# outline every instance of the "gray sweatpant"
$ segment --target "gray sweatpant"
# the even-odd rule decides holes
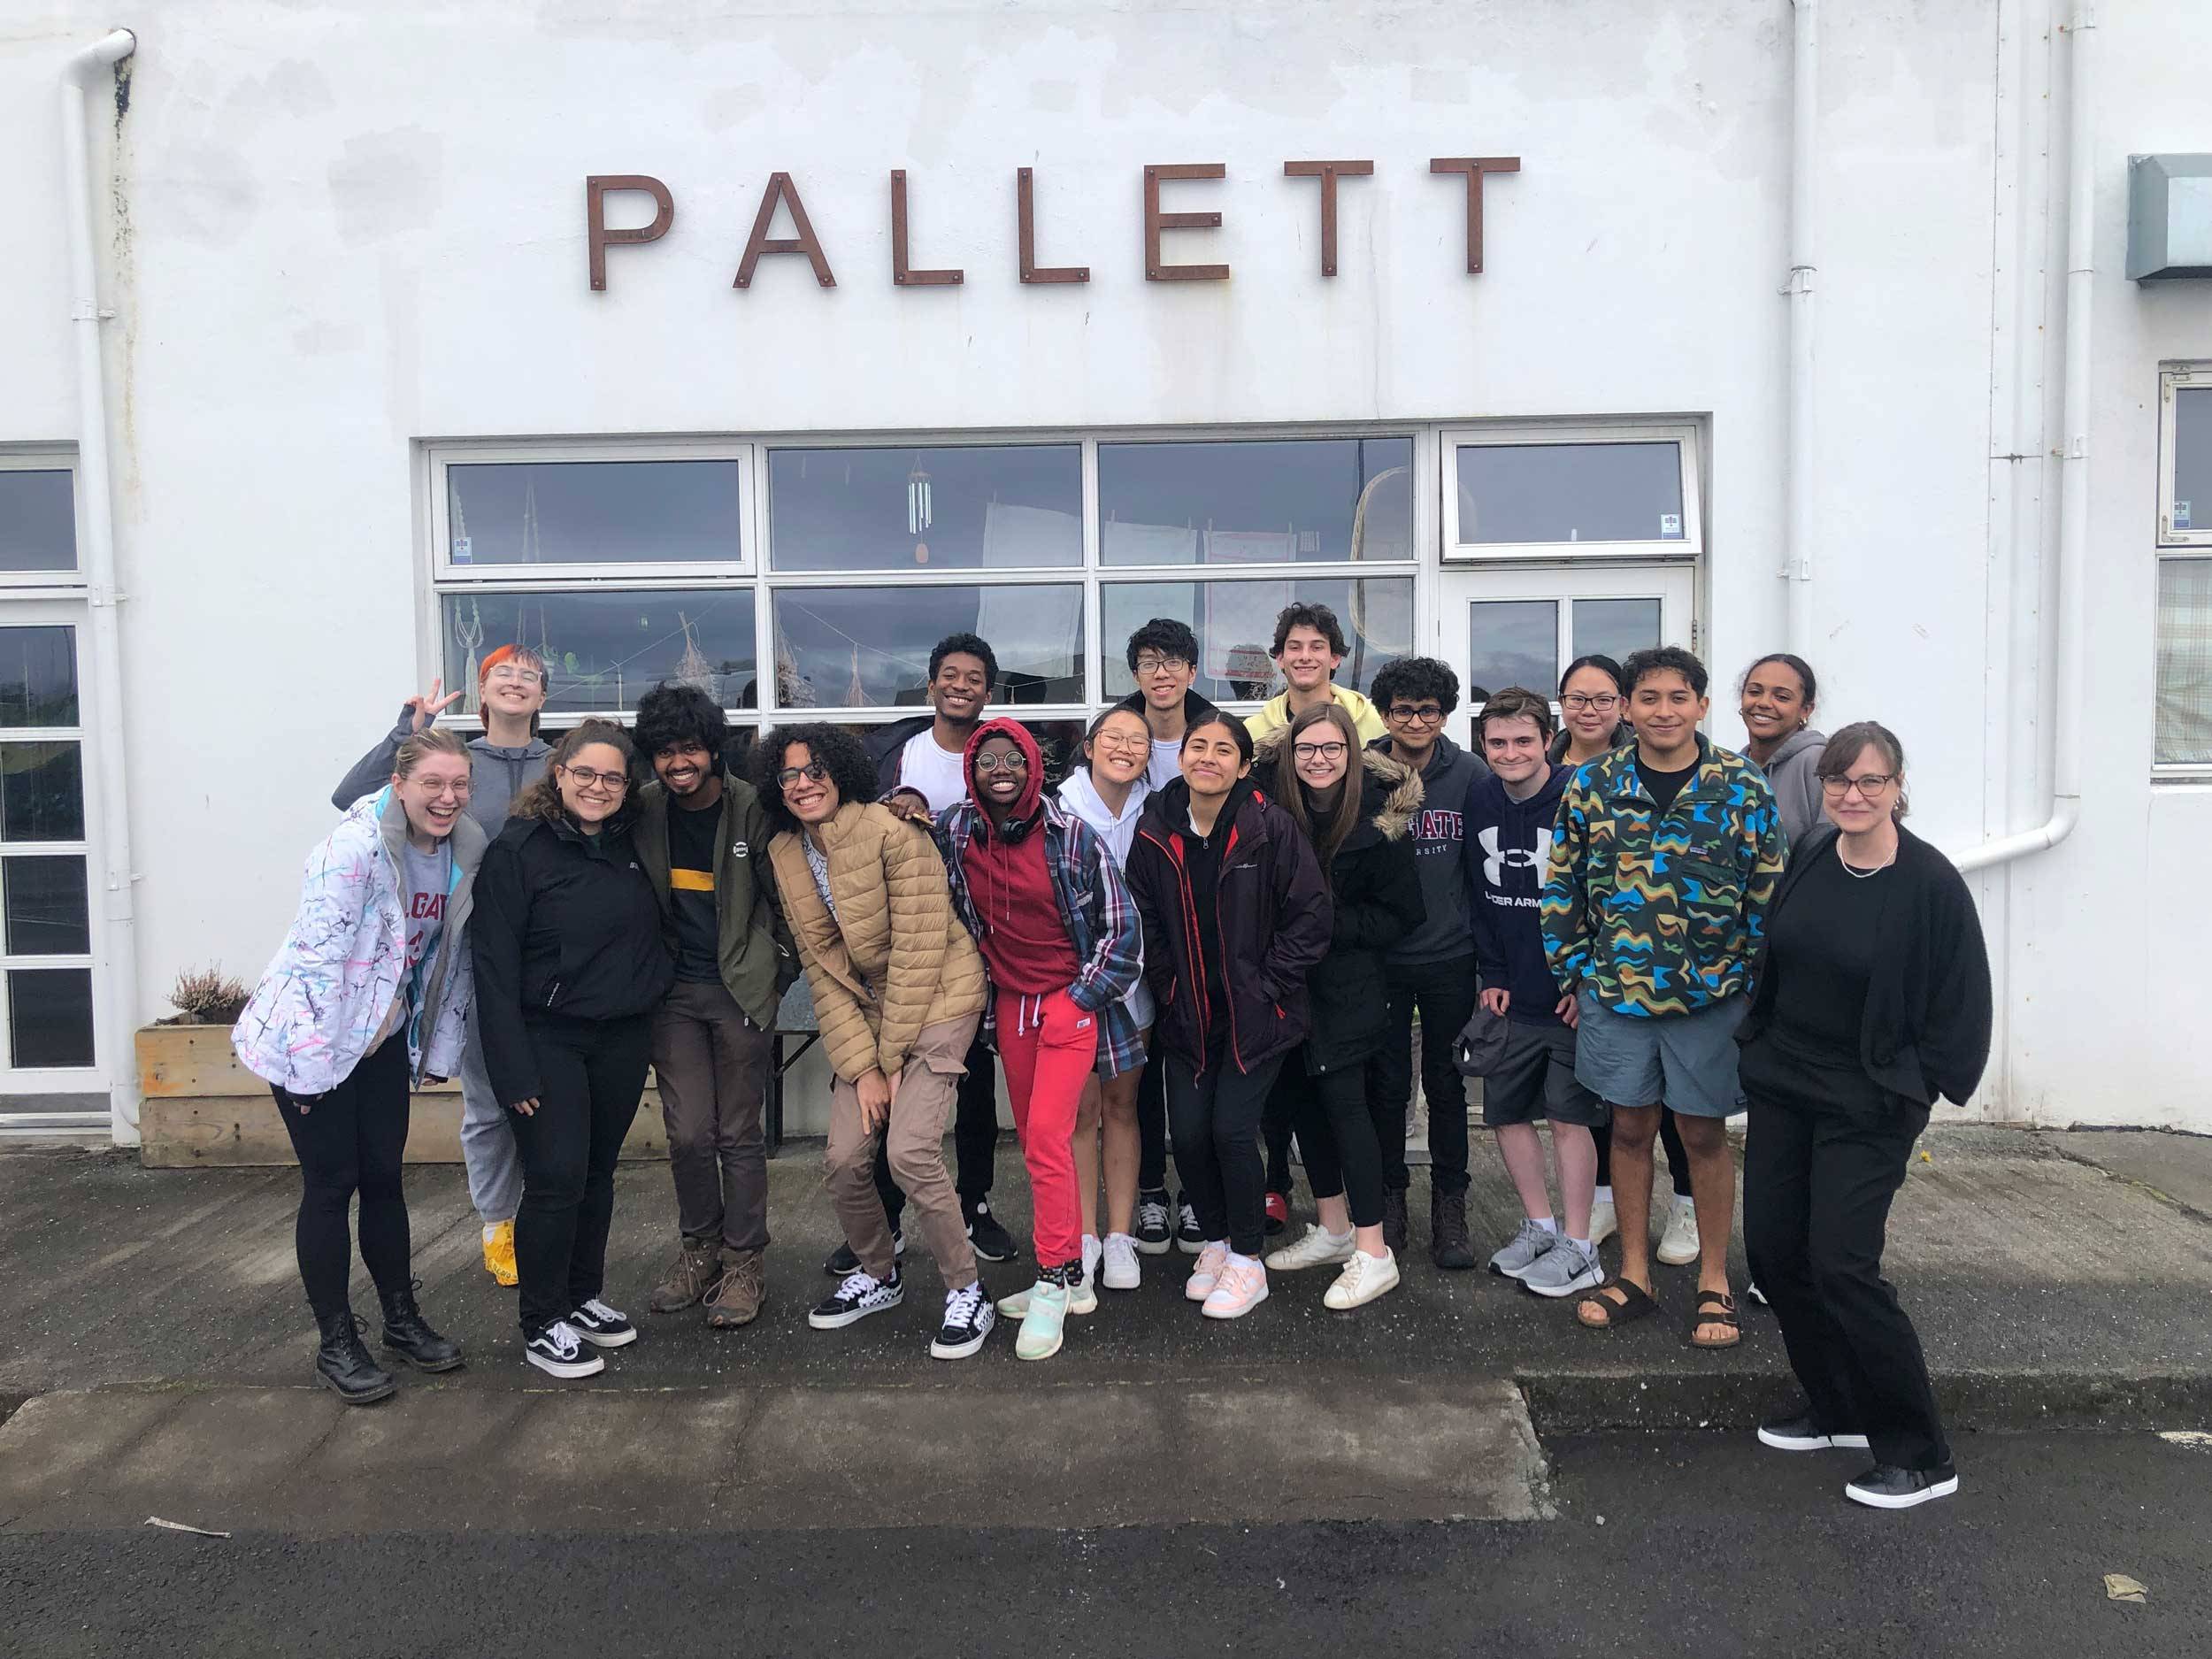
[[[523,1182],[518,1153],[506,1110],[498,1102],[488,1072],[477,1010],[472,1000],[469,1007],[460,1076],[464,1109],[459,1137],[472,1203],[485,1225],[515,1219],[521,1202]]]

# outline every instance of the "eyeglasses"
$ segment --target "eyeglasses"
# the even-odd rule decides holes
[[[975,769],[979,774],[987,774],[1002,770],[1010,772],[1025,772],[1027,764],[1025,757],[1018,751],[1010,751],[1003,754],[992,753],[978,755],[975,763]]]
[[[1561,698],[1563,709],[1572,711],[1595,710],[1600,711],[1609,710],[1617,707],[1621,700],[1617,695],[1567,694]]]
[[[1820,780],[1824,795],[1839,799],[1855,787],[1863,798],[1872,799],[1895,780],[1896,773],[1870,773],[1853,777],[1840,776],[1823,776]]]
[[[534,686],[542,682],[543,676],[539,671],[502,664],[490,669],[485,677],[487,680]]]
[[[1150,740],[1147,737],[1113,736],[1102,735],[1094,740],[1094,747],[1109,752],[1141,754],[1149,750]]]
[[[1445,718],[1445,710],[1437,703],[1428,703],[1417,705],[1394,704],[1386,711],[1387,718],[1408,724],[1438,724]]]
[[[826,764],[817,762],[800,767],[786,767],[775,773],[775,780],[780,788],[788,792],[792,786],[803,778],[810,783],[820,784],[827,781],[830,775]]]
[[[1294,745],[1293,752],[1295,759],[1301,762],[1320,759],[1336,760],[1347,754],[1348,745],[1340,741],[1319,743],[1301,743]]]
[[[1141,677],[1150,677],[1165,671],[1184,669],[1194,666],[1185,659],[1146,653],[1139,655],[1134,664],[1134,672]]]
[[[433,784],[419,780],[409,780],[433,799],[442,798],[449,795],[459,798],[467,798],[471,794],[472,780],[461,779],[442,784]]]
[[[626,790],[630,781],[626,772],[611,771],[603,772],[582,766],[566,765],[560,769],[581,789],[601,788],[618,794]]]

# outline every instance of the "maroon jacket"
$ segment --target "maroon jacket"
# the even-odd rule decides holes
[[[1303,1041],[1308,1025],[1307,975],[1329,949],[1333,927],[1332,899],[1310,843],[1286,812],[1248,782],[1240,784],[1225,808],[1232,816],[1216,890],[1216,918],[1226,974],[1227,1056],[1246,1073]],[[1140,819],[1128,859],[1126,877],[1143,924],[1147,977],[1157,1003],[1156,1035],[1175,1056],[1202,1073],[1213,1037],[1191,884],[1186,866],[1189,787],[1179,780],[1151,795]]]

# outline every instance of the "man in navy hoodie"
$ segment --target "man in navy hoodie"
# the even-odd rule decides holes
[[[1545,757],[1554,729],[1549,701],[1540,693],[1512,687],[1492,695],[1476,720],[1475,733],[1490,771],[1465,795],[1464,848],[1475,902],[1474,930],[1482,1006],[1510,1021],[1505,1049],[1484,1083],[1484,1124],[1493,1131],[1525,1212],[1517,1235],[1490,1257],[1490,1269],[1541,1295],[1558,1298],[1603,1282],[1589,1232],[1597,1168],[1593,1129],[1607,1122],[1609,1109],[1575,1077],[1577,1006],[1552,978],[1542,940],[1540,909],[1559,803],[1573,767],[1551,764]],[[1564,1216],[1554,1218],[1537,1119],[1549,1119]]]

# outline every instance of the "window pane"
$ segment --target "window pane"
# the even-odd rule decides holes
[[[697,684],[728,709],[756,707],[754,595],[749,587],[660,591],[448,594],[443,597],[445,683],[465,689],[465,710],[476,713],[477,664],[484,654],[518,640],[541,655],[549,671],[548,713],[633,710],[639,696],[664,678]]]
[[[74,726],[79,719],[73,629],[65,626],[0,628],[0,726]]]
[[[1115,582],[1102,585],[1102,684],[1107,697],[1118,699],[1135,690],[1123,647],[1130,634],[1152,618],[1174,618],[1190,626],[1199,637],[1201,662],[1194,688],[1210,700],[1260,700],[1282,689],[1271,653],[1277,613],[1294,602],[1327,605],[1336,615],[1347,641],[1348,652],[1335,676],[1336,683],[1365,692],[1383,664],[1412,652],[1412,581],[1407,577],[1328,580]]]
[[[86,860],[76,856],[11,857],[0,862],[4,868],[6,952],[17,956],[59,956],[89,954]]]
[[[2161,764],[2212,764],[2212,559],[2169,558],[2160,561],[2155,735],[2155,760]]]
[[[1080,448],[1073,445],[880,449],[849,449],[775,450],[770,457],[772,564],[780,571],[1079,567],[1083,560]]]
[[[1361,558],[1373,563],[1412,558],[1411,440],[1388,438],[1100,444],[1098,468],[1102,561],[1109,565],[1247,564]]]
[[[10,841],[81,841],[84,839],[81,749],[75,741],[0,743],[0,840]]]
[[[2177,389],[2175,413],[2176,432],[2173,527],[2177,530],[2212,528],[2212,388],[2184,388]]]
[[[1470,605],[1470,678],[1465,700],[1471,710],[1507,686],[1517,686],[1550,695],[1558,681],[1558,607],[1555,600],[1477,602]]]
[[[76,568],[73,473],[65,469],[29,471],[0,469],[0,571],[17,572],[72,571]]]
[[[10,970],[8,976],[12,1065],[19,1068],[90,1066],[94,1062],[91,972],[88,969]]]
[[[1460,545],[1678,540],[1684,536],[1679,444],[1672,442],[1654,442],[1461,445],[1456,449]]]
[[[450,556],[454,564],[477,566],[549,564],[736,561],[741,557],[739,461],[725,460],[455,465],[448,467]]]
[[[1661,645],[1662,604],[1658,598],[1574,599],[1572,602],[1572,657],[1599,653],[1623,662],[1632,652]],[[1556,683],[1555,680],[1532,688],[1550,691]]]
[[[782,708],[925,706],[928,659],[936,641],[955,632],[974,632],[991,644],[1001,670],[995,703],[1081,702],[1082,588],[1076,586],[913,586],[901,589],[786,588],[774,593],[778,700]]]

